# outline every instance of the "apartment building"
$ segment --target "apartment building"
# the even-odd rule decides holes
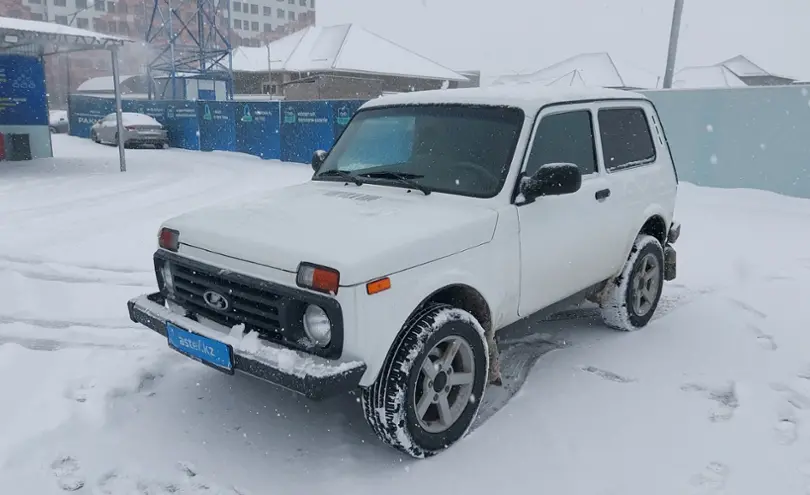
[[[106,33],[127,35],[143,39],[155,2],[147,0],[18,0],[30,13],[30,19],[57,23]],[[231,24],[233,44],[237,46],[257,46],[304,27],[315,24],[316,0],[209,0],[220,9],[219,17]],[[197,2],[175,0],[176,8],[193,12]]]
[[[284,35],[315,24],[315,18],[316,0],[231,0],[230,11],[232,32],[240,37],[242,46],[260,46],[279,37],[279,35]]]

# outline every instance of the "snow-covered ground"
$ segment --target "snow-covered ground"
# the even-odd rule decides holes
[[[226,376],[172,352],[158,335],[128,321],[126,299],[154,289],[151,259],[160,220],[186,210],[307,180],[311,169],[234,154],[163,150],[128,150],[129,173],[118,173],[117,150],[58,134],[53,138],[57,159],[0,168],[0,493],[38,495],[65,493],[128,494],[411,494],[425,489],[458,493],[625,495],[749,494],[810,495],[810,202],[757,191],[704,189],[682,183],[677,213],[683,224],[677,281],[668,284],[658,318],[642,333],[622,334],[607,330],[583,312],[574,320],[524,324],[503,338],[515,359],[530,359],[518,350],[540,345],[527,330],[559,346],[538,360],[519,393],[452,450],[427,461],[412,461],[379,444],[365,424],[355,395],[314,404],[251,378]]]

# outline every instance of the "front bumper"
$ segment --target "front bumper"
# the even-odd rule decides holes
[[[165,337],[168,337],[167,322],[187,331],[222,343],[232,347],[232,369],[277,385],[315,400],[319,400],[358,388],[360,380],[366,369],[366,364],[358,361],[332,360],[286,348],[263,340],[260,345],[260,352],[241,349],[237,340],[226,333],[212,329],[193,320],[173,312],[166,307],[165,297],[160,292],[132,299],[128,303],[130,319],[134,322],[142,324]]]

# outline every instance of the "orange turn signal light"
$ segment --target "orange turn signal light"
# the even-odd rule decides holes
[[[391,285],[390,278],[386,277],[381,279],[367,283],[366,287],[368,295],[372,295],[390,289]]]

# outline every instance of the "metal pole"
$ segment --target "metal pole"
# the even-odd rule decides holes
[[[674,7],[669,44],[667,62],[664,79],[663,87],[667,89],[671,88],[673,82],[675,65],[679,38],[681,21],[683,10],[684,0],[675,0]]]
[[[115,98],[115,109],[117,121],[117,128],[120,169],[122,173],[126,171],[124,127],[122,117],[122,103],[119,76],[118,46],[114,46],[111,52],[114,90]]]
[[[68,52],[64,55],[66,55],[66,91],[66,102],[68,117],[68,121],[70,121],[71,113],[70,101],[71,83],[71,79],[70,56],[70,52]]]

